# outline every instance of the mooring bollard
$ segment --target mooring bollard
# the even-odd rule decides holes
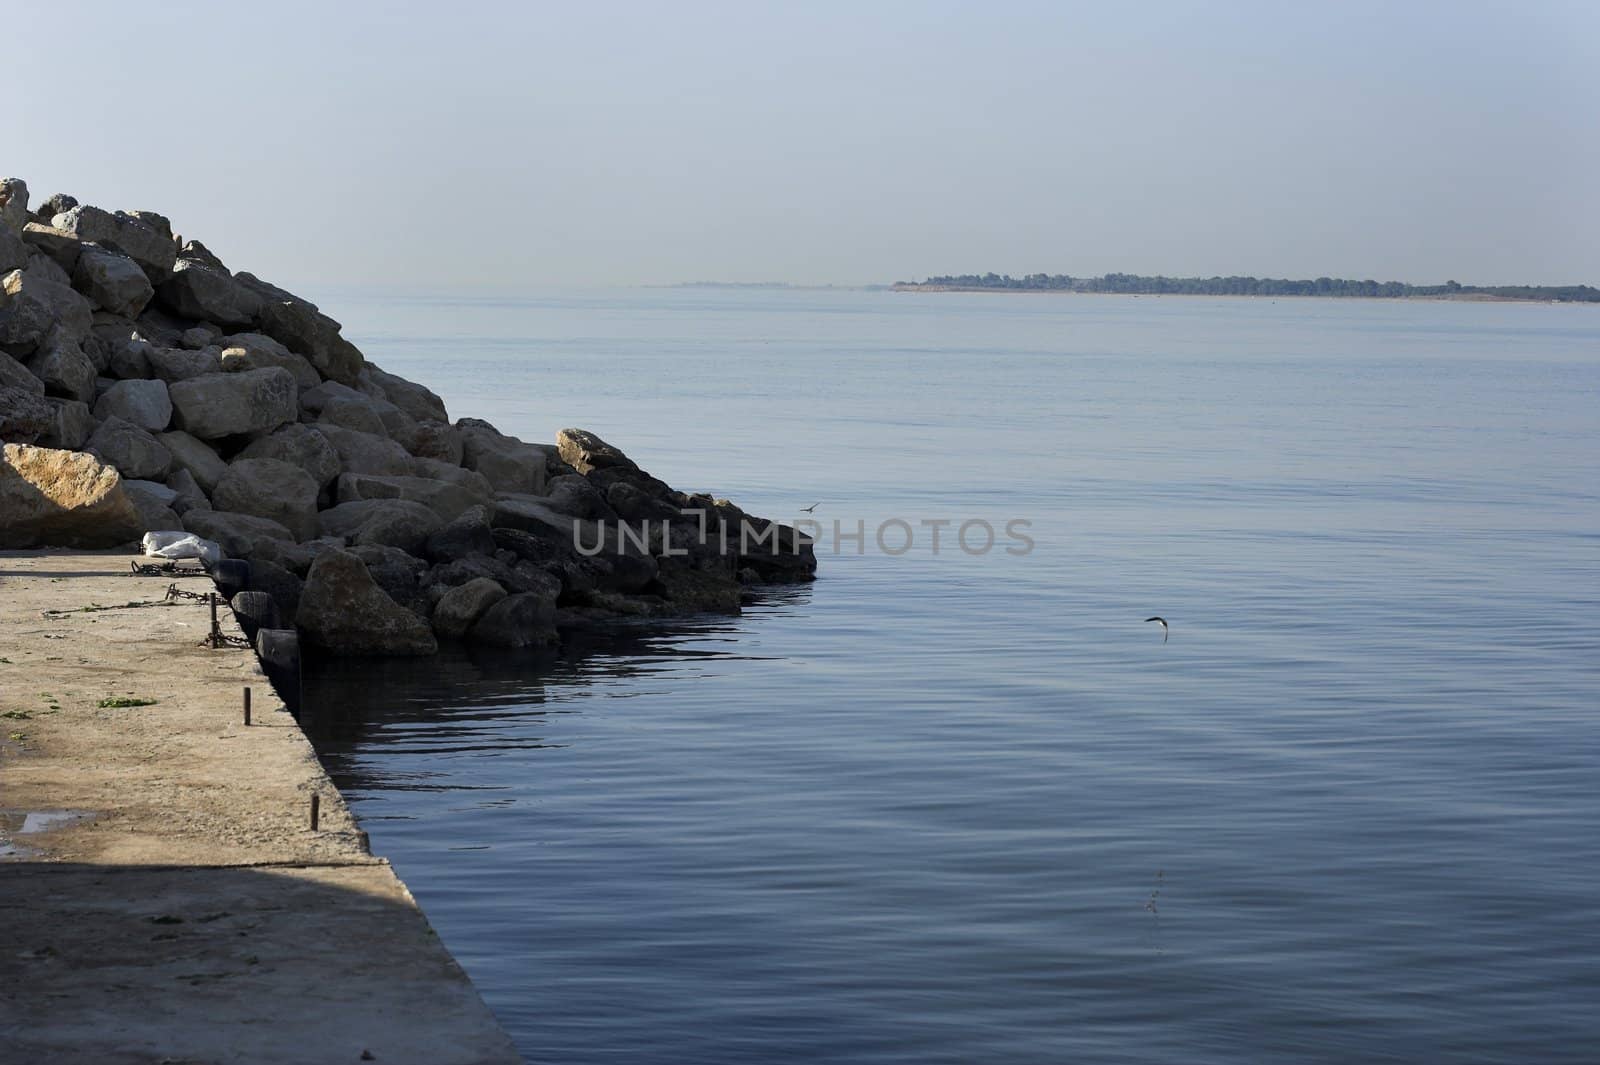
[[[252,691],[249,686],[245,686],[243,690],[243,713],[244,725],[248,728],[251,724],[251,711]]]
[[[312,831],[317,831],[319,826],[320,804],[320,795],[314,792],[311,797],[310,812],[310,827]]]

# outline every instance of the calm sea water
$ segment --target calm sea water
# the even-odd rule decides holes
[[[452,407],[538,441],[571,424],[595,430],[677,487],[713,490],[771,517],[820,501],[817,517],[869,532],[864,555],[823,539],[819,582],[772,595],[742,615],[632,630],[550,659],[461,653],[426,663],[324,665],[312,679],[317,699],[356,718],[324,756],[364,822],[531,1062],[1585,1062],[1600,1048],[1600,310],[1557,306],[746,291],[644,290],[456,300],[330,294],[325,302],[375,360],[435,387]],[[1032,554],[933,552],[921,520],[1031,521]],[[919,532],[913,550],[892,558],[871,543],[878,523],[895,517]]]

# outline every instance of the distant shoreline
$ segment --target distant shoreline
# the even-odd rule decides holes
[[[1443,302],[1523,303],[1541,305],[1555,304],[1577,306],[1596,305],[1588,301],[1473,293],[1383,296],[1284,293],[1280,294],[1219,293],[1105,292],[1064,289],[1031,289],[984,286],[934,285],[915,283],[897,283],[888,287],[889,291],[905,293],[963,293],[1047,296],[1110,296],[1124,298],[1180,299],[1305,300],[1322,299],[1336,301],[1354,300],[1389,302],[1411,302],[1418,301]]]

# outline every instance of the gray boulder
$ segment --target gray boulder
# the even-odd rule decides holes
[[[545,500],[548,506],[565,514],[584,519],[613,521],[618,517],[602,494],[586,477],[576,474],[569,474],[550,479],[547,484]]]
[[[0,386],[12,387],[44,397],[46,390],[44,384],[22,364],[4,352],[0,352]]]
[[[440,516],[441,521],[448,522],[470,508],[492,502],[486,495],[467,486],[451,482],[411,476],[383,476],[345,472],[337,481],[337,498],[340,503],[378,499],[410,500],[427,506]]]
[[[166,484],[174,493],[174,499],[168,504],[179,516],[193,509],[211,509],[211,504],[206,494],[190,472],[184,468],[175,468],[168,476]]]
[[[532,592],[508,595],[491,605],[471,627],[467,636],[472,642],[503,647],[518,648],[556,643],[558,636],[554,626],[555,602],[554,597]]]
[[[271,551],[265,546],[275,541],[292,546],[295,541],[293,534],[279,523],[259,516],[216,510],[190,509],[181,516],[184,529],[218,543],[229,557],[248,558]]]
[[[489,578],[476,578],[448,590],[435,605],[432,617],[433,630],[438,636],[451,639],[462,639],[485,612],[508,595],[500,584]]]
[[[256,326],[259,331],[281,342],[291,350],[305,355],[324,378],[352,386],[356,384],[364,361],[360,351],[341,336],[339,323],[318,310],[316,305],[263,281],[251,274],[242,272],[236,275],[236,280],[261,298],[262,304],[256,316]]]
[[[119,417],[112,415],[102,420],[87,442],[87,449],[101,456],[103,460],[115,466],[124,478],[157,480],[165,478],[171,466],[172,458],[170,451],[147,431]]]
[[[126,380],[143,379],[155,375],[149,359],[149,353],[154,350],[154,346],[141,339],[131,339],[123,341],[107,341],[102,337],[102,343],[109,348],[108,369],[112,376]]]
[[[303,396],[309,390],[318,387],[322,382],[320,375],[304,357],[289,351],[276,341],[262,334],[246,333],[227,337],[222,340],[221,365],[224,372],[237,372],[274,366],[283,367],[294,376]]]
[[[31,342],[24,336],[31,331],[33,343],[57,330],[76,340],[90,334],[93,322],[93,308],[89,301],[63,280],[50,276],[30,265],[27,269],[9,272],[0,283],[6,297],[0,303],[0,345],[23,344]],[[13,333],[24,335],[13,338]]]
[[[218,349],[210,348],[199,350],[151,345],[144,350],[144,354],[154,375],[167,382],[174,383],[208,375],[222,373]]]
[[[47,224],[29,223],[24,229],[21,239],[27,246],[48,256],[69,275],[74,270],[84,244],[74,236]]]
[[[78,205],[52,217],[51,226],[75,237],[80,241],[96,243],[122,253],[137,262],[152,281],[158,283],[171,274],[176,258],[176,249],[170,232],[164,233],[147,221],[160,216],[146,215],[142,217],[125,213],[113,214],[88,205]]]
[[[183,529],[180,518],[171,505],[176,500],[176,493],[156,481],[124,479],[124,486],[139,513],[145,531],[170,531]]]
[[[387,438],[344,428],[333,424],[319,424],[316,428],[337,451],[342,471],[383,476],[402,476],[411,474],[412,457],[404,448]]]
[[[177,382],[169,387],[178,427],[202,439],[214,439],[231,435],[268,432],[298,418],[297,386],[292,375],[279,366],[235,373],[216,373]]]
[[[475,556],[493,556],[497,549],[490,523],[491,509],[486,506],[475,506],[464,511],[428,537],[424,549],[426,557],[435,563],[446,563],[457,559]]]
[[[199,350],[214,346],[223,333],[219,328],[208,323],[202,323],[183,331],[179,338],[180,344],[183,348],[191,350]]]
[[[460,433],[455,427],[447,423],[422,421],[417,423],[405,446],[416,457],[439,461],[458,468],[463,464],[463,445]]]
[[[159,435],[158,439],[171,453],[174,467],[188,471],[203,491],[210,493],[227,470],[227,464],[211,446],[184,431],[174,430]]]
[[[133,317],[141,313],[152,297],[154,290],[142,268],[130,258],[95,245],[84,245],[71,273],[75,288],[101,307],[114,313]]]
[[[545,489],[547,464],[545,449],[502,434],[487,423],[474,419],[462,419],[456,423],[463,446],[462,465],[483,475],[497,491],[542,495]]]
[[[435,512],[420,503],[395,499],[381,499],[343,503],[318,513],[320,535],[342,537],[354,544],[377,544],[397,547],[417,557],[424,556],[427,539],[444,524]]]
[[[26,267],[32,253],[32,247],[22,236],[12,232],[9,228],[0,225],[0,274]]]
[[[212,505],[219,510],[252,515],[275,521],[293,533],[297,540],[311,539],[318,535],[317,509],[318,484],[311,476],[297,466],[279,460],[246,458],[235,461],[219,481],[211,494]]]
[[[0,548],[27,548],[46,544],[87,549],[111,547],[138,538],[143,532],[138,511],[124,489],[118,471],[89,454],[9,443],[0,448]]]
[[[172,417],[172,408],[166,383],[160,380],[120,380],[99,396],[94,407],[95,418],[119,417],[149,432],[161,432],[167,429]]]
[[[439,396],[426,387],[382,370],[369,362],[365,368],[372,380],[381,388],[385,398],[416,421],[427,422],[448,423],[449,419],[444,402]]]
[[[19,444],[29,444],[48,439],[56,425],[56,411],[41,394],[0,383],[0,441]]]
[[[14,234],[20,234],[29,220],[28,203],[29,194],[26,183],[22,179],[10,177],[0,178],[0,226]]]
[[[82,450],[94,430],[96,423],[88,405],[80,401],[49,397],[45,400],[52,407],[54,419],[51,431],[39,441],[45,446],[73,450]]]
[[[560,458],[582,474],[589,474],[593,469],[610,468],[637,469],[636,465],[623,453],[594,434],[582,429],[569,428],[560,430],[557,437],[557,445]]]
[[[361,559],[345,551],[331,550],[319,554],[308,574],[294,621],[311,644],[343,655],[427,655],[437,652],[437,643],[428,625],[414,613],[399,605],[375,583]]]
[[[354,399],[336,397],[327,400],[321,404],[317,416],[317,425],[329,424],[371,435],[388,437],[390,434],[380,413],[373,405],[373,401],[365,397]]]
[[[59,330],[53,331],[28,364],[29,371],[44,384],[47,394],[92,403],[96,397],[96,370],[92,360],[83,352],[76,339],[64,334]]]
[[[249,288],[239,283],[225,270],[196,259],[178,259],[171,275],[160,285],[157,296],[161,305],[181,316],[234,326],[247,326],[253,322],[262,305],[261,298]]]
[[[339,454],[323,433],[316,428],[294,421],[252,442],[238,454],[241,459],[275,459],[298,467],[311,477],[319,489],[331,483],[341,474]]]

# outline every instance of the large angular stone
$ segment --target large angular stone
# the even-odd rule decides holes
[[[22,364],[4,352],[0,352],[0,386],[12,387],[41,396],[45,395],[45,384]]]
[[[205,493],[188,469],[174,467],[165,484],[174,492],[175,497],[170,505],[174,511],[181,515],[192,509],[211,509],[211,505]]]
[[[150,345],[143,352],[154,375],[169,383],[173,383],[222,372],[218,348],[192,350],[180,347],[169,347]]]
[[[37,342],[52,332],[60,331],[74,339],[80,339],[90,334],[93,322],[93,308],[90,302],[64,282],[53,279],[31,268],[9,272],[0,282],[0,341],[0,345],[21,345]]]
[[[6,227],[0,225],[0,274],[26,267],[33,252],[29,242]]]
[[[115,415],[149,432],[159,433],[167,429],[171,420],[172,410],[167,384],[160,380],[120,380],[99,396],[93,409],[96,418],[105,419]]]
[[[267,435],[254,440],[239,453],[239,458],[256,459],[275,459],[298,467],[311,477],[319,489],[331,483],[340,475],[341,469],[338,453],[319,429],[296,422],[286,425]]]
[[[29,193],[25,181],[19,178],[7,177],[0,179],[0,226],[15,234],[20,234],[29,219],[28,205]]]
[[[115,415],[104,418],[90,437],[86,446],[118,469],[122,476],[131,479],[164,479],[171,467],[172,457],[170,451],[147,431]]]
[[[95,245],[83,245],[72,271],[73,286],[100,307],[117,314],[134,317],[141,313],[152,297],[154,290],[142,268],[130,258]]]
[[[475,419],[462,419],[456,423],[463,445],[462,465],[483,475],[497,491],[541,495],[545,489],[547,470],[547,453],[545,449],[501,433],[485,422]]]
[[[468,633],[469,640],[476,643],[513,648],[535,646],[555,643],[558,637],[554,624],[555,596],[531,592],[509,595],[489,607],[475,622]]]
[[[44,446],[69,450],[81,450],[94,430],[96,423],[88,405],[80,401],[51,397],[47,397],[46,401],[53,409],[54,421],[50,432],[38,441]]]
[[[111,547],[137,538],[142,532],[138,511],[122,486],[118,472],[89,454],[6,443],[0,453],[0,548],[23,548],[44,545],[90,548]]]
[[[414,501],[429,507],[446,523],[470,508],[492,502],[491,498],[466,486],[445,481],[406,476],[380,476],[346,472],[338,478],[337,496],[340,503],[374,499],[397,499]]]
[[[56,425],[56,412],[43,395],[0,383],[0,441],[22,444],[31,444],[48,438]]]
[[[595,469],[610,468],[637,469],[636,465],[623,453],[594,434],[582,429],[568,428],[560,430],[557,437],[557,445],[561,459],[582,474],[587,474]]]
[[[375,583],[361,559],[346,551],[328,550],[319,555],[307,575],[295,621],[311,644],[337,653],[355,655],[428,655],[437,652],[437,643],[428,625],[414,613],[399,605]]]
[[[417,421],[447,423],[449,419],[444,402],[438,395],[425,386],[384,371],[370,362],[365,367],[373,382],[380,387],[386,399]]]
[[[249,288],[241,284],[225,271],[196,259],[178,259],[171,275],[160,285],[157,296],[162,306],[182,316],[230,326],[247,326],[253,322],[262,304],[261,298]]]
[[[322,535],[342,537],[355,544],[377,544],[397,547],[417,557],[424,557],[427,539],[444,524],[435,512],[422,504],[403,500],[386,499],[357,501],[340,504],[318,513],[319,530]]]
[[[45,385],[47,394],[92,403],[96,397],[96,370],[93,362],[82,350],[77,340],[58,329],[53,331],[28,364],[29,371]]]
[[[256,325],[259,331],[281,342],[291,350],[305,355],[323,377],[352,387],[357,383],[364,360],[359,350],[341,336],[339,323],[318,310],[316,305],[263,281],[248,273],[240,272],[235,279],[263,299],[256,317]]]
[[[47,255],[69,274],[74,270],[84,244],[72,235],[46,224],[29,223],[24,229],[21,239],[26,245]]]
[[[447,423],[422,421],[417,424],[405,446],[415,457],[435,460],[459,467],[463,460],[463,445],[460,433],[455,427]]]
[[[389,437],[389,431],[379,411],[366,396],[356,400],[338,396],[321,404],[317,417],[317,425],[333,425],[370,435]]]
[[[278,342],[263,334],[243,333],[226,337],[222,339],[221,366],[225,372],[238,372],[278,365],[294,375],[303,397],[307,391],[322,385],[322,379],[307,359],[290,351]]]
[[[158,283],[171,274],[176,258],[176,249],[170,232],[163,234],[158,227],[147,224],[148,220],[124,213],[113,214],[89,205],[79,205],[52,217],[51,226],[86,242],[94,242],[122,253],[137,262],[153,282]]]
[[[227,464],[211,446],[184,431],[174,430],[159,435],[158,439],[171,453],[174,467],[188,471],[203,490],[209,494],[227,470]]]
[[[435,605],[432,618],[433,629],[438,636],[461,640],[488,609],[507,596],[506,590],[497,582],[488,578],[476,578],[448,590]]]
[[[257,516],[219,510],[191,509],[182,514],[183,526],[186,530],[218,543],[229,557],[248,558],[271,550],[266,545],[274,542],[292,546],[295,542],[294,534],[277,522]]]
[[[297,388],[293,375],[279,366],[242,372],[212,374],[173,383],[169,388],[178,427],[202,439],[212,439],[239,434],[267,432],[283,424],[296,420],[298,415]]]
[[[294,534],[297,540],[312,539],[318,535],[317,509],[318,484],[310,475],[295,465],[274,459],[246,459],[233,462],[211,493],[211,504],[219,510],[253,515],[276,521]]]
[[[410,474],[412,457],[403,447],[389,439],[330,424],[318,424],[317,428],[336,449],[343,472],[371,474],[383,476],[402,476]]]
[[[473,556],[493,556],[497,549],[490,523],[491,507],[477,506],[463,512],[428,538],[425,545],[426,557],[437,564]]]

